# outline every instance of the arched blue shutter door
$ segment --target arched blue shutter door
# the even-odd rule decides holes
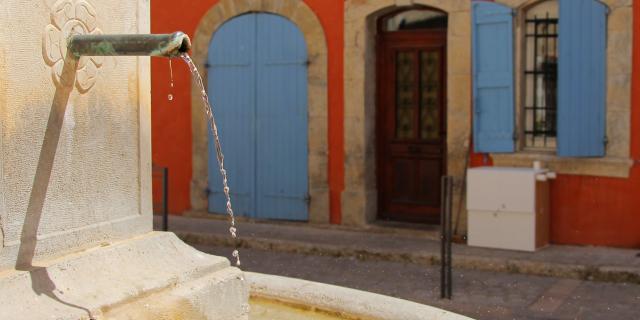
[[[508,7],[490,2],[474,1],[473,6],[473,35],[472,41],[473,59],[474,137],[475,151],[480,152],[506,153],[514,151],[514,106],[513,21],[512,10]]]
[[[307,56],[306,43],[303,35],[294,23],[280,16],[263,13],[252,13],[239,16],[225,23],[215,34],[210,45],[208,83],[225,155],[225,165],[229,175],[229,184],[235,212],[240,215],[266,219],[308,220],[308,141]],[[210,138],[209,157],[209,211],[224,214],[226,206],[212,140]]]
[[[558,155],[566,157],[596,157],[605,155],[606,119],[606,51],[607,9],[605,5],[596,0],[561,0],[559,4],[559,9],[558,112]]]

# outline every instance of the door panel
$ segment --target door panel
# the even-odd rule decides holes
[[[442,160],[437,158],[435,159],[422,159],[417,162],[418,169],[417,180],[418,183],[417,188],[417,194],[416,198],[420,200],[420,202],[432,207],[439,207],[440,203],[440,178],[442,174]]]
[[[440,179],[445,171],[446,137],[445,100],[446,33],[439,31],[385,34],[379,36],[378,107],[378,171],[379,213],[382,218],[418,222],[435,222],[439,219],[440,196]]]
[[[257,116],[259,120],[257,130],[258,176],[257,187],[258,195],[257,202],[260,215],[272,218],[292,220],[307,220],[307,204],[308,166],[307,157],[308,153],[307,142],[307,60],[306,45],[302,34],[295,25],[286,19],[279,16],[265,14],[258,16],[257,43],[259,49],[257,74],[258,86]]]
[[[225,23],[215,34],[209,51],[208,88],[217,123],[225,159],[225,168],[228,173],[232,202],[236,214],[250,217],[255,211],[255,121],[255,94],[256,90],[254,78],[255,70],[255,37],[256,19],[250,15],[244,15]],[[226,203],[211,132],[209,132],[209,212],[226,213]]]
[[[307,101],[307,55],[304,37],[293,23],[282,17],[270,14],[247,14],[227,22],[216,34],[212,42],[209,61],[213,61],[209,76],[213,102],[219,101],[215,113],[219,123],[228,170],[233,203],[239,214],[263,219],[308,220],[307,196],[308,192]],[[222,213],[225,207],[221,192],[220,175],[211,169],[217,167],[215,156],[210,149],[210,184],[213,191],[210,200],[210,211]],[[235,45],[239,49],[233,50],[228,47]],[[250,62],[244,64],[244,57]]]

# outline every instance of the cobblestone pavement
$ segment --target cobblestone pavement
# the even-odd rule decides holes
[[[439,300],[439,269],[410,263],[382,261],[363,261],[356,258],[309,255],[266,251],[253,249],[241,249],[242,269],[249,271],[286,276],[327,283],[388,295],[438,307],[478,319],[598,319],[617,320],[640,319],[640,285],[632,284],[596,282],[471,270],[454,270],[453,301]],[[230,257],[232,249],[225,247],[196,247],[208,253]]]

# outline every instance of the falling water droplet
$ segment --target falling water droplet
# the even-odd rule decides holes
[[[234,250],[232,254],[232,256],[236,258],[236,266],[238,266],[238,268],[241,264],[238,250]]]
[[[174,87],[173,72],[172,63],[172,59],[169,59],[170,78],[170,87],[172,88]]]
[[[168,99],[169,101],[173,101],[174,97],[172,94],[168,94]]]

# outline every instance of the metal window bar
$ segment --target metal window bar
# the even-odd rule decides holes
[[[530,146],[535,146],[537,138],[542,138],[543,147],[548,147],[549,143],[548,138],[556,137],[557,107],[557,57],[558,19],[549,17],[548,12],[545,18],[538,18],[528,19],[524,22],[527,24],[525,36],[526,40],[533,38],[532,46],[527,40],[527,49],[526,54],[532,55],[533,69],[529,69],[529,65],[525,71],[525,76],[531,78],[531,90],[533,105],[525,105],[525,117],[532,117],[526,121],[532,123],[530,128],[525,127],[525,136],[530,142]],[[543,90],[542,98],[538,96],[539,90]],[[539,48],[543,48],[544,52],[539,56]],[[542,76],[542,87],[539,87],[539,81]],[[542,63],[538,63],[538,57],[542,57]],[[533,26],[533,33],[528,32]]]

